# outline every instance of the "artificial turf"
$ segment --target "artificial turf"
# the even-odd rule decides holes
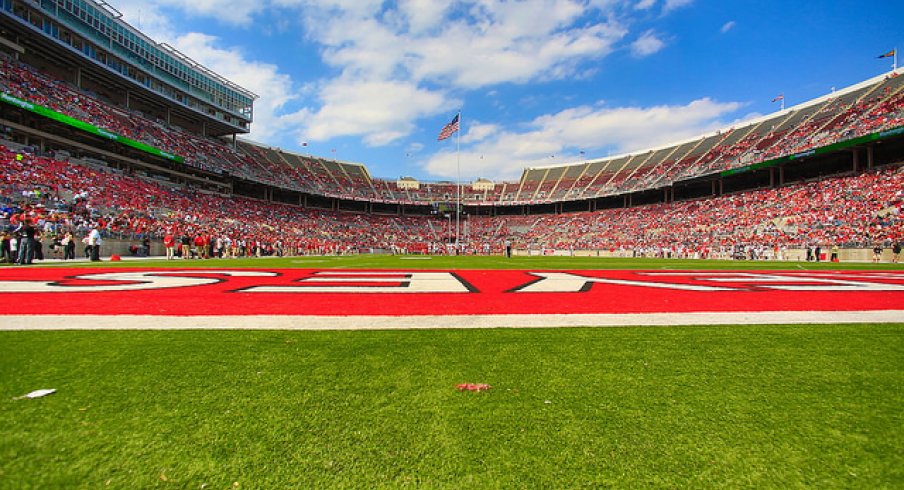
[[[292,332],[272,331],[0,331],[0,488],[602,488],[901,488],[904,479],[904,324],[775,326]],[[38,388],[57,388],[56,394],[32,400],[11,399]],[[456,383],[490,383],[488,392],[458,392]]]

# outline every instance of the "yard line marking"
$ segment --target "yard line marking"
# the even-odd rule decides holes
[[[517,328],[596,327],[726,325],[877,323],[899,323],[904,316],[904,310],[870,311],[820,312],[816,311],[656,313],[651,314],[499,315],[365,316],[310,316],[288,315],[216,316],[109,315],[11,315],[0,317],[0,331],[63,330],[197,330],[203,329],[222,330],[375,330]]]

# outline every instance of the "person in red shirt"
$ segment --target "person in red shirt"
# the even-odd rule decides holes
[[[167,260],[171,260],[175,258],[174,254],[175,240],[172,232],[169,230],[163,239],[163,244],[166,250],[166,256]]]
[[[197,252],[198,258],[203,259],[207,259],[209,255],[208,253],[209,249],[209,240],[206,235],[202,232],[194,238],[194,242],[195,248]]]

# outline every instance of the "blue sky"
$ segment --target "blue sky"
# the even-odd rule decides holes
[[[609,156],[686,139],[779,109],[773,97],[783,93],[789,107],[891,70],[891,60],[876,57],[894,48],[904,49],[904,2],[877,1],[529,0],[514,1],[380,0],[159,0],[139,2],[108,1],[124,15],[124,19],[159,42],[166,42],[202,64],[260,95],[249,139],[295,152],[365,164],[375,177],[392,179],[409,175],[424,180],[455,180],[460,167],[462,182],[481,177],[515,181],[525,167],[553,165]],[[456,152],[456,137],[437,143],[437,133],[460,109],[462,113],[461,153]]]

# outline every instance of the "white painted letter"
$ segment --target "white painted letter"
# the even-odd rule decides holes
[[[296,285],[278,286],[257,286],[246,289],[241,292],[268,293],[462,293],[475,292],[472,288],[454,274],[449,272],[392,272],[380,271],[370,272],[329,270],[315,272],[312,276],[298,280]]]
[[[164,271],[117,272],[89,274],[68,278],[63,281],[52,281],[48,282],[34,281],[0,281],[0,293],[96,292],[149,290],[208,285],[220,282],[224,279],[213,277],[196,277],[196,275],[205,275],[247,277],[272,277],[278,274],[271,272],[236,270],[172,270]],[[76,280],[99,281],[117,281],[128,282],[124,284],[68,285],[64,282]]]

